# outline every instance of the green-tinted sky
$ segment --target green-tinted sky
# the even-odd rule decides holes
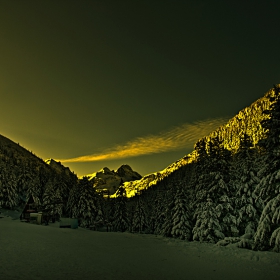
[[[34,152],[41,158],[66,159],[95,154],[92,162],[64,163],[80,175],[94,172],[105,166],[115,170],[122,164],[128,164],[142,175],[162,169],[192,150],[193,145],[197,139],[260,97],[275,84],[279,83],[280,67],[280,52],[279,19],[280,1],[203,1],[199,0],[191,1],[120,1],[76,1],[66,0],[44,1],[0,0],[0,133]]]

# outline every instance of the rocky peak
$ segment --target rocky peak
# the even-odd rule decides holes
[[[101,170],[90,175],[87,175],[88,179],[92,182],[94,187],[98,189],[108,189],[111,194],[115,193],[118,188],[122,183],[141,179],[142,177],[140,174],[135,171],[133,171],[131,167],[128,165],[122,165],[121,167],[116,170],[118,171],[111,170],[107,167],[102,168]]]
[[[99,172],[99,173],[105,174],[103,175],[114,175],[114,171],[112,169],[112,171],[107,167],[102,168]]]
[[[44,161],[53,168],[59,173],[65,172],[68,176],[71,172],[69,168],[62,165],[61,162],[57,161],[56,161],[53,159],[48,159]]]
[[[116,172],[123,180],[124,181],[129,181],[138,180],[142,178],[142,176],[138,173],[132,170],[132,168],[128,165],[122,165]]]

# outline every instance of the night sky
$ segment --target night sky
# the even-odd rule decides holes
[[[152,1],[93,1],[44,1],[0,0],[0,133],[30,150],[43,159],[68,159],[62,163],[80,176],[95,172],[106,166],[111,169],[116,169],[122,164],[128,164],[142,175],[161,170],[193,150],[193,146],[199,138],[206,135],[266,93],[274,84],[279,83],[280,69],[280,23],[279,19],[280,1],[199,1]]]

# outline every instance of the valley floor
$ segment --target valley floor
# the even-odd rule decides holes
[[[195,280],[200,279],[214,280],[249,279],[260,280],[267,279],[274,280],[279,279],[280,271],[280,254],[269,252],[258,252],[232,247],[220,247],[215,245],[196,242],[188,242],[151,235],[108,232],[95,232],[80,228],[76,229],[58,228],[53,225],[47,226],[23,223],[18,220],[13,220],[9,217],[0,218],[0,278],[7,280],[23,280],[27,279],[50,280],[62,279],[73,280],[101,279],[128,280],[146,279],[144,280],[185,279]]]

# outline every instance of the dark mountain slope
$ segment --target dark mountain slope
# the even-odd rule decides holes
[[[64,172],[60,172],[29,151],[0,134],[0,208],[12,209],[23,204],[28,196],[32,195],[38,204],[42,204],[44,192],[47,186],[57,181],[62,182],[70,187],[72,185],[77,181],[77,177],[71,172],[67,172],[66,168]],[[67,194],[67,190],[64,195],[66,201]]]

